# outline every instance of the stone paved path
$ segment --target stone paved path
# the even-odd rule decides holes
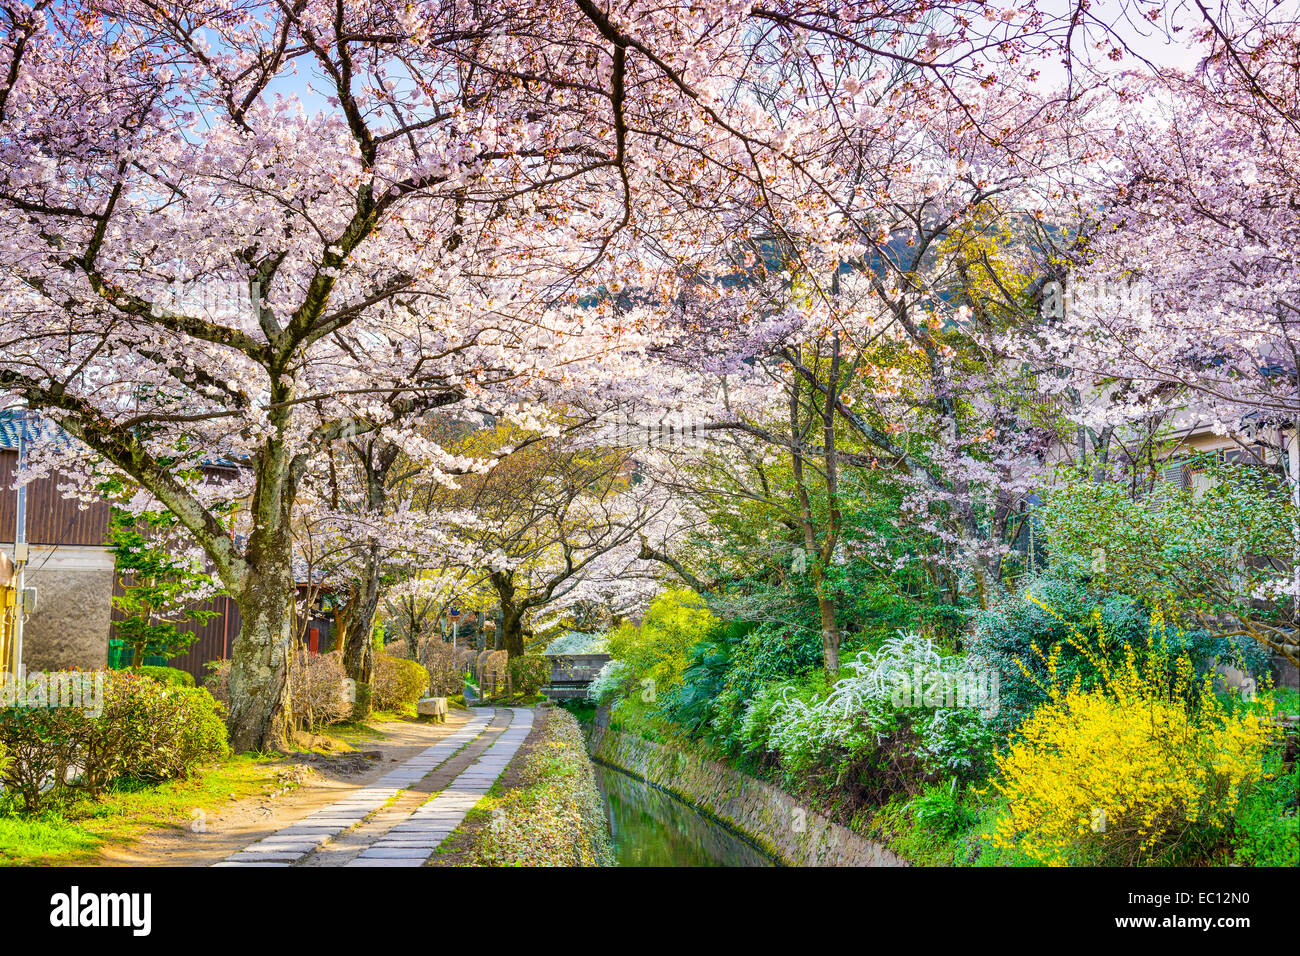
[[[405,788],[416,782],[480,735],[492,719],[492,710],[476,708],[466,724],[372,783],[243,849],[214,866],[288,866],[357,824],[392,800]]]
[[[532,729],[532,710],[511,708],[511,724],[477,761],[460,773],[450,785],[431,800],[414,810],[406,820],[396,825],[356,858],[344,865],[350,867],[405,867],[422,866],[446,837],[458,827],[468,812],[485,795],[513,758]]]
[[[346,866],[420,866],[486,792],[507,765],[532,727],[532,710],[524,709],[493,710],[478,707],[465,725],[373,783],[247,847],[214,866],[291,866],[310,858],[317,865],[331,865],[323,853],[335,839],[347,834],[363,834],[368,843],[357,856],[349,852]],[[467,746],[474,746],[490,724],[508,715],[509,724],[474,763],[462,770],[438,796],[409,812],[390,805],[410,802],[410,789]],[[365,824],[383,819],[386,806],[398,822],[373,834]]]

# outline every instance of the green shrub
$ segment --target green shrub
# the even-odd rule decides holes
[[[189,672],[176,668],[161,666],[142,666],[134,672],[150,677],[163,682],[180,686],[195,687],[195,679]]]
[[[1266,760],[1263,779],[1243,800],[1236,813],[1232,843],[1235,862],[1242,865],[1255,866],[1300,867],[1300,761],[1285,766],[1280,751],[1274,750]]]
[[[792,684],[765,689],[747,710],[736,739],[746,741],[749,748],[777,756],[789,782],[802,786],[844,787],[849,804],[877,803],[897,792],[917,793],[925,782],[944,780],[975,781],[983,778],[991,765],[994,735],[983,708],[996,703],[983,673],[961,656],[944,656],[930,640],[911,633],[885,641],[876,653],[863,652],[845,665],[852,675],[840,679],[823,694],[806,685],[801,689]]]
[[[106,674],[103,684],[102,708],[95,717],[90,710],[73,707],[11,707],[0,710],[0,746],[9,757],[2,776],[6,789],[15,796],[25,812],[33,813],[62,800],[71,786],[95,797],[114,780],[124,776],[149,781],[189,777],[199,765],[223,757],[229,752],[221,707],[205,689],[183,687],[125,670]]]
[[[524,655],[512,658],[509,663],[512,686],[515,693],[526,698],[535,696],[549,679],[550,673],[550,661],[541,655]]]
[[[768,751],[768,741],[776,723],[780,720],[790,700],[795,699],[808,702],[817,700],[825,696],[826,686],[823,672],[811,672],[801,677],[786,681],[774,681],[762,686],[753,696],[730,738],[730,742],[737,751],[761,756]]]
[[[199,765],[227,756],[229,751],[222,707],[206,689],[164,684],[154,679],[126,672],[113,673],[106,683],[103,716],[96,721],[96,732],[108,741],[103,748],[104,762],[97,774],[109,779],[124,776],[150,781],[189,777]]]
[[[1188,632],[1161,622],[1142,600],[1128,595],[1091,590],[1085,577],[1069,567],[1059,566],[1020,592],[1005,597],[977,615],[969,649],[973,659],[999,672],[1000,709],[994,723],[1004,731],[1019,725],[1034,708],[1048,699],[1046,688],[1053,683],[1045,661],[1060,648],[1058,679],[1066,685],[1078,677],[1086,690],[1097,682],[1098,670],[1070,643],[1071,628],[1076,628],[1087,643],[1104,650],[1112,664],[1121,663],[1125,647],[1130,647],[1143,659],[1154,631],[1158,650],[1173,657],[1185,656],[1200,674],[1222,661],[1235,663],[1256,675],[1268,665],[1254,643],[1214,637],[1201,630]]]
[[[977,821],[977,814],[961,800],[961,794],[956,787],[956,780],[946,784],[936,784],[926,787],[922,793],[911,801],[909,806],[914,820],[920,826],[946,839],[951,839],[960,832],[971,827]]]
[[[1092,463],[1066,468],[1046,490],[1044,503],[1037,511],[1055,556],[1092,567],[1091,584],[1097,588],[1139,595],[1159,595],[1166,614],[1210,622],[1210,628],[1246,635],[1245,640],[1265,645],[1295,626],[1294,606],[1287,596],[1296,545],[1297,504],[1290,481],[1283,481],[1267,467],[1221,461],[1216,453],[1195,453],[1180,460],[1202,480],[1189,484],[1163,482],[1158,493],[1136,496],[1125,481],[1099,481]]]
[[[411,660],[393,657],[386,654],[377,654],[372,682],[375,707],[384,710],[402,710],[412,708],[428,690],[430,680],[429,673],[423,665]]]
[[[733,752],[740,748],[741,721],[750,702],[763,686],[772,682],[798,677],[821,665],[822,657],[821,634],[813,629],[787,627],[780,624],[765,624],[744,632],[732,649],[722,684],[713,702],[710,730],[723,747]]]
[[[6,791],[18,799],[24,812],[35,813],[60,800],[65,795],[69,771],[80,760],[91,718],[76,708],[8,707],[0,711],[0,743],[8,757],[2,780]]]
[[[868,820],[853,828],[884,842],[895,852],[916,866],[1036,866],[1036,862],[1016,848],[994,847],[991,836],[1006,808],[995,792],[956,787],[949,783],[937,783],[929,786],[918,796],[896,795],[884,806],[872,811]]]
[[[714,714],[715,702],[723,687],[732,659],[732,651],[742,635],[754,627],[746,622],[730,622],[715,630],[708,638],[696,644],[689,653],[687,666],[679,683],[664,696],[660,703],[660,712],[668,720],[680,726],[692,737],[700,737],[707,731]]]

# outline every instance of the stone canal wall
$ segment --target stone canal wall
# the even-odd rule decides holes
[[[787,866],[902,866],[907,864],[886,848],[860,837],[809,808],[781,789],[724,765],[629,734],[612,731],[598,722],[590,728],[588,745],[593,757],[669,792],[744,835]]]

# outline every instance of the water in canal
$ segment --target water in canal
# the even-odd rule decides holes
[[[729,867],[774,866],[773,861],[746,841],[671,795],[622,772],[601,764],[594,764],[596,781],[604,799],[617,863],[622,866],[725,866]]]

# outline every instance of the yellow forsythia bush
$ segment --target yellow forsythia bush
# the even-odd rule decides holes
[[[1139,666],[1131,649],[1117,667],[1078,644],[1102,675],[1098,685],[1085,692],[1077,680],[1069,688],[1049,687],[1050,698],[1021,726],[1020,733],[998,759],[999,778],[993,785],[1006,799],[1010,810],[990,837],[996,846],[1018,848],[1037,862],[1055,865],[1134,865],[1150,862],[1194,833],[1219,831],[1229,823],[1244,791],[1261,777],[1263,756],[1277,731],[1257,714],[1232,711],[1211,692],[1208,678],[1198,682],[1187,659],[1170,660],[1154,654]],[[1053,677],[1059,653],[1047,662]]]

